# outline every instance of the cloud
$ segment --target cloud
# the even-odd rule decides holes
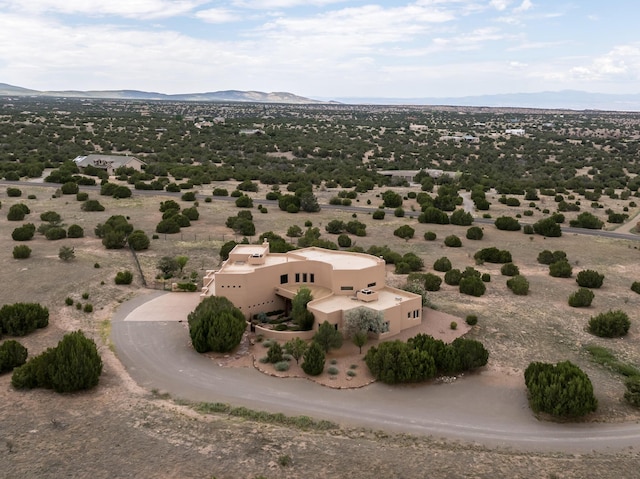
[[[78,14],[96,17],[108,15],[130,18],[166,18],[190,13],[197,7],[203,4],[207,0],[94,0],[90,1],[82,0],[31,0],[27,1],[17,0],[3,0],[9,11],[20,12],[25,12],[35,15],[54,13],[67,14]]]
[[[235,22],[240,20],[243,18],[238,12],[234,12],[230,10],[221,8],[213,8],[199,11],[194,15],[198,18],[208,23],[214,23],[214,24]]]
[[[533,3],[529,0],[523,0],[522,3],[518,7],[514,9],[514,12],[524,12],[529,10],[533,7]]]
[[[502,11],[506,9],[512,2],[512,0],[491,0],[490,3],[491,6],[500,11]]]
[[[606,79],[611,80],[617,77],[640,82],[640,43],[617,46],[607,53],[594,59],[589,65],[582,65],[571,68],[569,72],[571,76],[584,80],[601,80]]]
[[[337,3],[345,3],[346,0],[236,0],[232,2],[235,7],[262,10],[268,10],[292,8],[302,6],[325,6]]]

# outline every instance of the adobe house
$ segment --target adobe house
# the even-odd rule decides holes
[[[122,166],[123,167],[132,168],[139,172],[147,164],[135,157],[127,156],[92,154],[86,156],[78,156],[73,160],[79,168],[84,168],[88,166],[93,166],[97,168],[106,170],[109,175],[113,175],[116,169]]]
[[[314,330],[326,320],[340,330],[346,312],[357,307],[365,306],[383,314],[384,320],[388,325],[388,332],[380,334],[380,337],[392,336],[407,328],[420,324],[422,320],[422,297],[418,295],[385,285],[385,263],[383,259],[368,254],[336,251],[313,247],[282,253],[269,253],[269,244],[265,241],[262,245],[237,244],[219,270],[208,270],[203,282],[202,298],[212,295],[225,296],[250,319],[255,314],[287,308],[300,287],[304,286],[310,289],[313,298],[306,307],[315,315]]]

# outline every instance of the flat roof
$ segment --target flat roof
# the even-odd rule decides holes
[[[319,261],[330,264],[334,270],[357,270],[378,265],[382,260],[378,257],[367,254],[337,251],[319,248],[304,248],[306,249],[297,250],[290,252],[297,256],[301,256],[309,260]]]
[[[324,313],[329,313],[338,310],[345,311],[359,307],[366,307],[378,311],[383,311],[394,305],[414,298],[416,296],[411,293],[385,287],[385,288],[376,291],[378,294],[378,300],[368,302],[357,300],[355,295],[335,295],[315,301],[311,305],[312,308]]]

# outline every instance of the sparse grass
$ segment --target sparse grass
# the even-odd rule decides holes
[[[584,349],[588,351],[591,355],[592,360],[596,363],[602,365],[619,374],[626,377],[640,377],[640,369],[639,369],[632,365],[619,361],[611,351],[603,347],[591,344],[584,346]]]
[[[110,351],[115,352],[115,347],[111,340],[111,329],[112,325],[110,320],[104,320],[100,322],[99,331],[99,335],[103,343],[108,347]]]
[[[324,420],[317,420],[307,416],[287,416],[281,413],[271,413],[263,411],[257,411],[243,407],[234,407],[227,404],[218,402],[214,403],[203,402],[192,405],[192,409],[202,414],[227,414],[230,416],[238,417],[253,421],[271,424],[278,424],[305,430],[327,431],[339,428],[338,424]]]

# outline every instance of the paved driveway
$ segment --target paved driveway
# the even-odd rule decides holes
[[[262,374],[252,368],[222,368],[210,359],[195,352],[190,346],[186,317],[198,302],[198,293],[175,293],[154,292],[120,305],[112,323],[112,337],[117,355],[132,377],[143,387],[169,392],[173,397],[196,401],[221,402],[290,415],[304,415],[330,420],[347,425],[472,441],[492,446],[502,446],[525,450],[583,452],[595,450],[617,450],[631,446],[640,447],[640,424],[558,424],[536,421],[527,404],[525,390],[492,383],[486,375],[475,374],[449,384],[431,384],[393,387],[378,383],[360,389],[334,390],[303,379],[279,379]]]

